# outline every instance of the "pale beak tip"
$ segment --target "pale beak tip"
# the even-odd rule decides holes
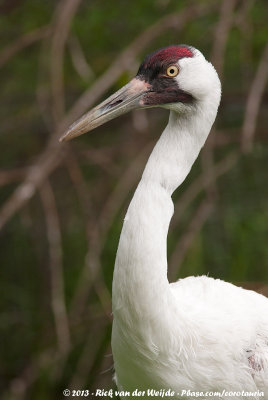
[[[60,143],[69,141],[73,138],[77,136],[79,136],[79,134],[75,128],[74,130],[74,126],[76,128],[76,123],[74,123],[59,139],[59,141]]]
[[[68,141],[68,136],[67,138],[68,134],[68,131],[64,133],[59,139],[59,141],[60,143]]]
[[[120,115],[124,114],[129,111],[142,107],[141,101],[140,101],[144,94],[148,92],[150,88],[149,84],[134,77],[130,82],[106,100],[85,114],[71,125],[67,131],[59,138],[59,142],[65,142],[92,130],[98,127]]]

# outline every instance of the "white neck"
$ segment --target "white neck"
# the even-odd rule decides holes
[[[169,283],[167,279],[167,265],[166,242],[168,230],[174,208],[171,196],[174,191],[186,178],[208,135],[216,115],[218,104],[213,105],[206,102],[191,110],[182,114],[171,111],[168,125],[162,134],[149,159],[140,182],[128,209],[125,219],[120,239],[115,265],[113,285],[113,310],[115,319],[122,317],[126,320],[131,319],[132,323],[143,317],[153,318],[165,302],[165,296],[169,291]]]

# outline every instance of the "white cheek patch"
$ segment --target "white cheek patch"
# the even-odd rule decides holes
[[[197,52],[193,58],[186,58],[179,61],[179,69],[180,71],[177,77],[175,78],[178,83],[179,87],[183,90],[191,94],[195,99],[202,100],[206,96],[208,92],[219,91],[221,86],[218,76],[212,64],[208,62],[200,52]]]

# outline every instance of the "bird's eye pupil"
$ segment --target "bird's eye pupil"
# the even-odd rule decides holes
[[[167,68],[167,75],[171,77],[176,77],[174,76],[178,75],[178,68],[175,66],[171,66]]]

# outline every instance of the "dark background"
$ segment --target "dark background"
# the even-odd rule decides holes
[[[135,112],[120,118],[66,145],[58,144],[58,138],[67,126],[96,103],[118,89],[134,76],[142,59],[148,52],[169,44],[186,43],[199,48],[214,64],[222,80],[223,94],[218,116],[209,140],[187,179],[174,195],[175,213],[168,238],[169,276],[171,280],[194,274],[207,274],[268,294],[268,216],[267,77],[268,47],[267,2],[250,0],[195,1],[161,0],[114,1],[108,0],[6,0],[0,2],[0,66],[1,70],[0,139],[1,159],[0,180],[0,250],[1,274],[0,287],[1,399],[60,399],[64,388],[89,389],[112,388],[113,363],[110,349],[111,317],[111,286],[114,261],[123,218],[149,154],[167,121],[168,111],[159,109]]]

